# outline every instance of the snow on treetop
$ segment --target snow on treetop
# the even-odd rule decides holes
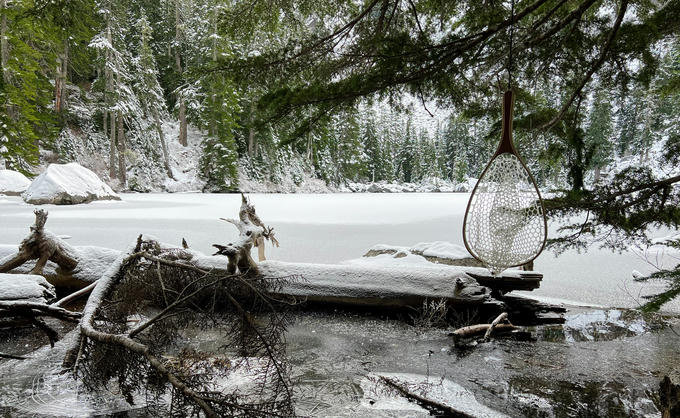
[[[33,204],[72,204],[85,203],[96,200],[120,200],[119,196],[107,185],[101,181],[97,175],[88,169],[76,163],[67,164],[50,164],[44,172],[34,180],[22,196],[25,202]]]

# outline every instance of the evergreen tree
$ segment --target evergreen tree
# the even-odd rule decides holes
[[[595,171],[595,176],[594,181],[597,182],[600,176],[600,170],[605,166],[612,161],[612,156],[614,149],[614,145],[612,141],[613,126],[612,125],[612,114],[610,98],[605,89],[600,89],[596,93],[589,120],[589,124],[585,133],[585,140],[592,156],[590,158],[590,165]]]

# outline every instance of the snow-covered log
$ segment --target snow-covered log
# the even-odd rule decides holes
[[[85,246],[81,247],[72,247],[61,238],[44,228],[48,215],[47,211],[40,209],[34,212],[36,217],[35,222],[30,228],[30,234],[17,246],[0,246],[0,273],[7,272],[37,274],[46,278],[53,284],[59,287],[76,288],[81,288],[98,279],[101,274],[118,255],[119,251],[98,247]]]
[[[105,270],[116,258],[120,254],[120,250],[94,246],[71,246],[79,262],[73,270],[65,271],[55,263],[49,260],[44,266],[42,275],[51,283],[58,288],[69,289],[78,289],[88,285],[94,282],[101,276],[101,272]],[[0,265],[6,257],[8,259],[14,256],[18,253],[18,247],[15,245],[0,245]],[[33,269],[37,260],[29,260],[10,271],[16,273],[27,274]]]
[[[56,297],[55,288],[41,276],[35,275],[21,275],[0,273],[0,302],[15,301],[43,303],[47,303],[53,301]]]
[[[45,171],[36,178],[22,195],[24,201],[31,204],[56,204],[60,205],[86,203],[96,200],[120,200],[119,196],[94,173],[76,163],[67,164],[50,164]]]

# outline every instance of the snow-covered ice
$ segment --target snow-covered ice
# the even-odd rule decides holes
[[[31,181],[22,174],[15,171],[2,169],[0,172],[0,194],[16,196],[20,195],[28,188],[31,183]]]
[[[45,171],[34,180],[22,196],[25,202],[32,204],[74,204],[85,203],[96,200],[117,200],[121,198],[93,172],[77,163],[67,164],[50,164]]]
[[[373,194],[340,193],[334,194],[249,194],[260,218],[269,226],[274,227],[282,247],[265,246],[267,259],[294,262],[317,263],[336,263],[359,258],[378,242],[411,248],[414,243],[443,241],[462,246],[462,220],[469,195],[464,193],[396,194]],[[121,250],[135,241],[140,233],[153,235],[162,241],[178,246],[184,237],[191,247],[206,254],[213,253],[212,243],[226,244],[237,237],[236,228],[218,218],[235,216],[240,204],[240,194],[122,194],[123,201],[95,202],[85,205],[51,207],[47,228],[57,235],[66,234],[72,236],[68,243],[74,246],[93,245]],[[636,270],[645,275],[653,271],[653,267],[633,252],[615,253],[592,247],[587,253],[568,251],[558,257],[546,250],[535,262],[535,269],[545,274],[541,287],[527,294],[532,297],[582,304],[622,307],[636,307],[645,302],[638,295],[655,293],[664,289],[663,284],[654,282],[638,283],[631,278],[631,271]],[[0,212],[0,244],[16,245],[25,237],[34,218],[33,208],[16,197],[4,197]],[[670,311],[680,312],[680,303],[672,302],[663,307]],[[396,262],[388,255],[372,261]],[[664,230],[657,235],[669,235]],[[548,233],[554,234],[554,225]]]

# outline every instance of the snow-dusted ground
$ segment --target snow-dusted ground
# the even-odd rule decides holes
[[[267,257],[276,260],[321,263],[335,263],[359,257],[378,242],[410,247],[419,242],[444,241],[462,245],[461,229],[464,211],[469,195],[462,193],[400,194],[373,194],[341,193],[337,194],[251,194],[251,198],[264,222],[275,229],[282,246],[276,250],[267,245]],[[217,218],[235,216],[241,200],[238,194],[121,194],[123,201],[99,202],[74,206],[44,206],[50,213],[47,227],[55,233],[71,235],[70,245],[93,245],[121,249],[134,242],[139,233],[154,235],[164,242],[180,244],[182,238],[186,238],[191,247],[202,252],[212,253],[211,243],[228,243],[237,236],[235,227]],[[631,276],[634,270],[644,273],[652,272],[652,266],[632,251],[618,254],[592,248],[588,253],[568,252],[557,258],[547,251],[536,260],[535,268],[544,274],[543,286],[530,294],[553,301],[571,301],[577,303],[621,307],[635,307],[641,302],[640,295],[660,291],[662,286],[651,283],[634,283]],[[0,244],[18,244],[26,235],[34,217],[31,206],[23,203],[19,197],[0,197]],[[665,305],[668,310],[680,313],[680,302]],[[659,236],[668,235],[668,231],[660,231]]]

